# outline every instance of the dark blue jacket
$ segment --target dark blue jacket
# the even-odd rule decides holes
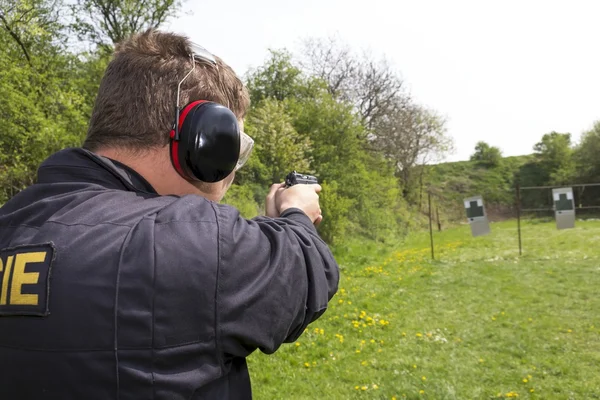
[[[298,209],[287,210],[280,218],[259,217],[249,220],[242,218],[234,207],[214,203],[199,196],[159,196],[141,176],[125,166],[81,149],[66,149],[51,156],[39,167],[37,183],[17,195],[0,208],[0,399],[251,399],[251,387],[245,357],[257,349],[269,354],[299,337],[309,323],[321,316],[337,289],[339,273],[335,260],[308,217]]]

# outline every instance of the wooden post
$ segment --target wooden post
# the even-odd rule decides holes
[[[522,255],[522,249],[521,234],[520,213],[521,208],[520,189],[520,185],[518,182],[516,185],[516,199],[517,213],[518,233],[519,255]]]
[[[435,259],[434,256],[434,246],[433,237],[432,222],[432,218],[431,199],[431,194],[432,193],[428,192],[429,216],[429,225],[430,235],[431,251],[431,255],[433,260]]]

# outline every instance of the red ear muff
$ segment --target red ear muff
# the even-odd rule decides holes
[[[187,179],[193,179],[184,170],[181,165],[181,161],[179,157],[179,145],[181,141],[181,131],[183,123],[190,110],[196,106],[201,104],[206,101],[199,100],[191,103],[184,107],[183,111],[179,114],[179,121],[177,121],[180,139],[175,141],[175,129],[172,130],[170,134],[171,142],[170,140],[171,160],[174,167],[181,176]]]
[[[175,132],[171,131],[171,159],[174,167],[180,175],[187,179],[208,182],[217,182],[225,178],[235,169],[240,149],[240,136],[239,127],[236,116],[228,108],[216,103],[201,100],[193,102],[184,107],[178,122],[179,134],[179,140],[175,140]]]

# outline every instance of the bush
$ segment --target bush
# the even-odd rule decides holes
[[[248,186],[242,186],[233,184],[229,189],[223,199],[221,203],[230,205],[238,209],[241,215],[245,218],[252,218],[263,213],[262,207],[255,202],[252,189]]]

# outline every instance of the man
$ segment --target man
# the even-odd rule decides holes
[[[181,36],[149,30],[119,44],[100,85],[84,148],[66,149],[51,156],[39,167],[37,183],[18,194],[0,209],[0,399],[251,399],[251,388],[245,358],[256,349],[273,354],[283,343],[297,340],[309,323],[321,316],[337,289],[339,273],[336,261],[314,227],[322,220],[318,199],[319,185],[272,186],[266,200],[266,216],[246,221],[235,208],[219,203],[251,150],[252,142],[241,130],[249,102],[247,91],[228,65]]]

